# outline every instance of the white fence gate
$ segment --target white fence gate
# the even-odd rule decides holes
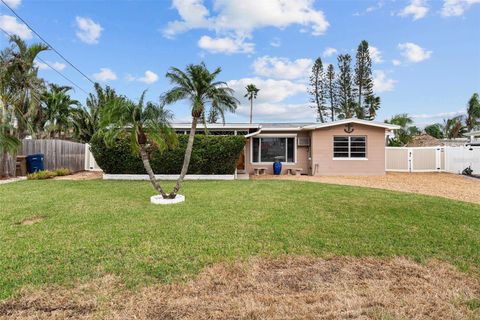
[[[475,173],[480,173],[480,147],[472,147],[463,146],[459,147],[417,147],[413,148],[403,147],[386,147],[386,171],[411,172],[444,172],[461,173],[466,167],[471,166]]]

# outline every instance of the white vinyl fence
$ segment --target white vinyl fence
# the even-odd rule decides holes
[[[406,147],[386,147],[386,171],[409,172],[442,172],[461,173],[466,167],[471,166],[475,173],[480,173],[480,147],[459,146],[461,147],[414,147],[410,148]]]
[[[102,170],[98,165],[96,162],[94,157],[90,150],[90,146],[89,144],[85,144],[85,171],[102,171]]]

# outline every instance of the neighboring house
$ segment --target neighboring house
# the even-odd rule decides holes
[[[465,134],[464,135],[468,137],[469,137],[469,142],[480,142],[476,140],[480,140],[475,138],[480,137],[480,130],[475,130],[477,131],[472,131]]]
[[[286,173],[288,169],[301,169],[301,174],[314,175],[385,175],[385,149],[387,136],[400,126],[377,122],[355,119],[347,119],[326,123],[273,123],[251,124],[207,124],[208,134],[227,134],[244,135],[247,140],[244,151],[239,160],[237,168],[238,172],[253,174],[255,168],[265,168],[270,175],[273,171],[273,163],[276,159],[280,159],[282,163],[282,174]],[[188,134],[190,124],[172,124],[177,132]],[[199,124],[199,133],[204,133],[204,127]]]

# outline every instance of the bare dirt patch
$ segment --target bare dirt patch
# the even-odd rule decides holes
[[[415,193],[442,197],[480,204],[480,179],[469,179],[463,176],[447,173],[396,173],[390,172],[383,176],[297,176],[285,175],[275,176],[271,175],[261,176],[251,176],[255,179],[278,179],[295,180],[316,182],[345,185],[359,186]]]
[[[23,225],[32,225],[40,222],[44,220],[44,217],[36,216],[38,217],[33,217],[25,219],[18,223],[18,224]]]
[[[476,277],[461,273],[450,265],[436,261],[423,265],[404,258],[381,259],[377,258],[335,258],[327,260],[307,257],[286,257],[279,259],[265,259],[255,258],[247,262],[230,264],[217,264],[206,269],[194,279],[186,283],[150,286],[133,292],[124,289],[119,280],[110,276],[73,288],[52,288],[34,292],[23,292],[19,298],[0,302],[0,319],[63,319],[67,318],[84,319],[475,319],[480,317],[480,308],[472,308],[472,302],[480,299],[480,281]]]
[[[103,174],[103,172],[88,171],[81,171],[70,175],[55,177],[54,180],[92,180],[101,179]]]

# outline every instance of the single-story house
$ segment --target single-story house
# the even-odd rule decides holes
[[[393,134],[393,130],[399,129],[399,126],[378,122],[355,119],[347,119],[324,123],[269,123],[247,124],[238,123],[216,124],[207,124],[208,134],[228,134],[243,135],[247,140],[244,150],[238,162],[237,169],[238,173],[252,173],[265,170],[269,174],[273,174],[273,162],[278,158],[282,163],[282,174],[289,172],[316,176],[335,175],[385,175],[385,149],[388,135]],[[189,134],[190,124],[184,124],[176,123],[171,126],[179,133]],[[198,125],[198,133],[204,132],[204,125]]]

